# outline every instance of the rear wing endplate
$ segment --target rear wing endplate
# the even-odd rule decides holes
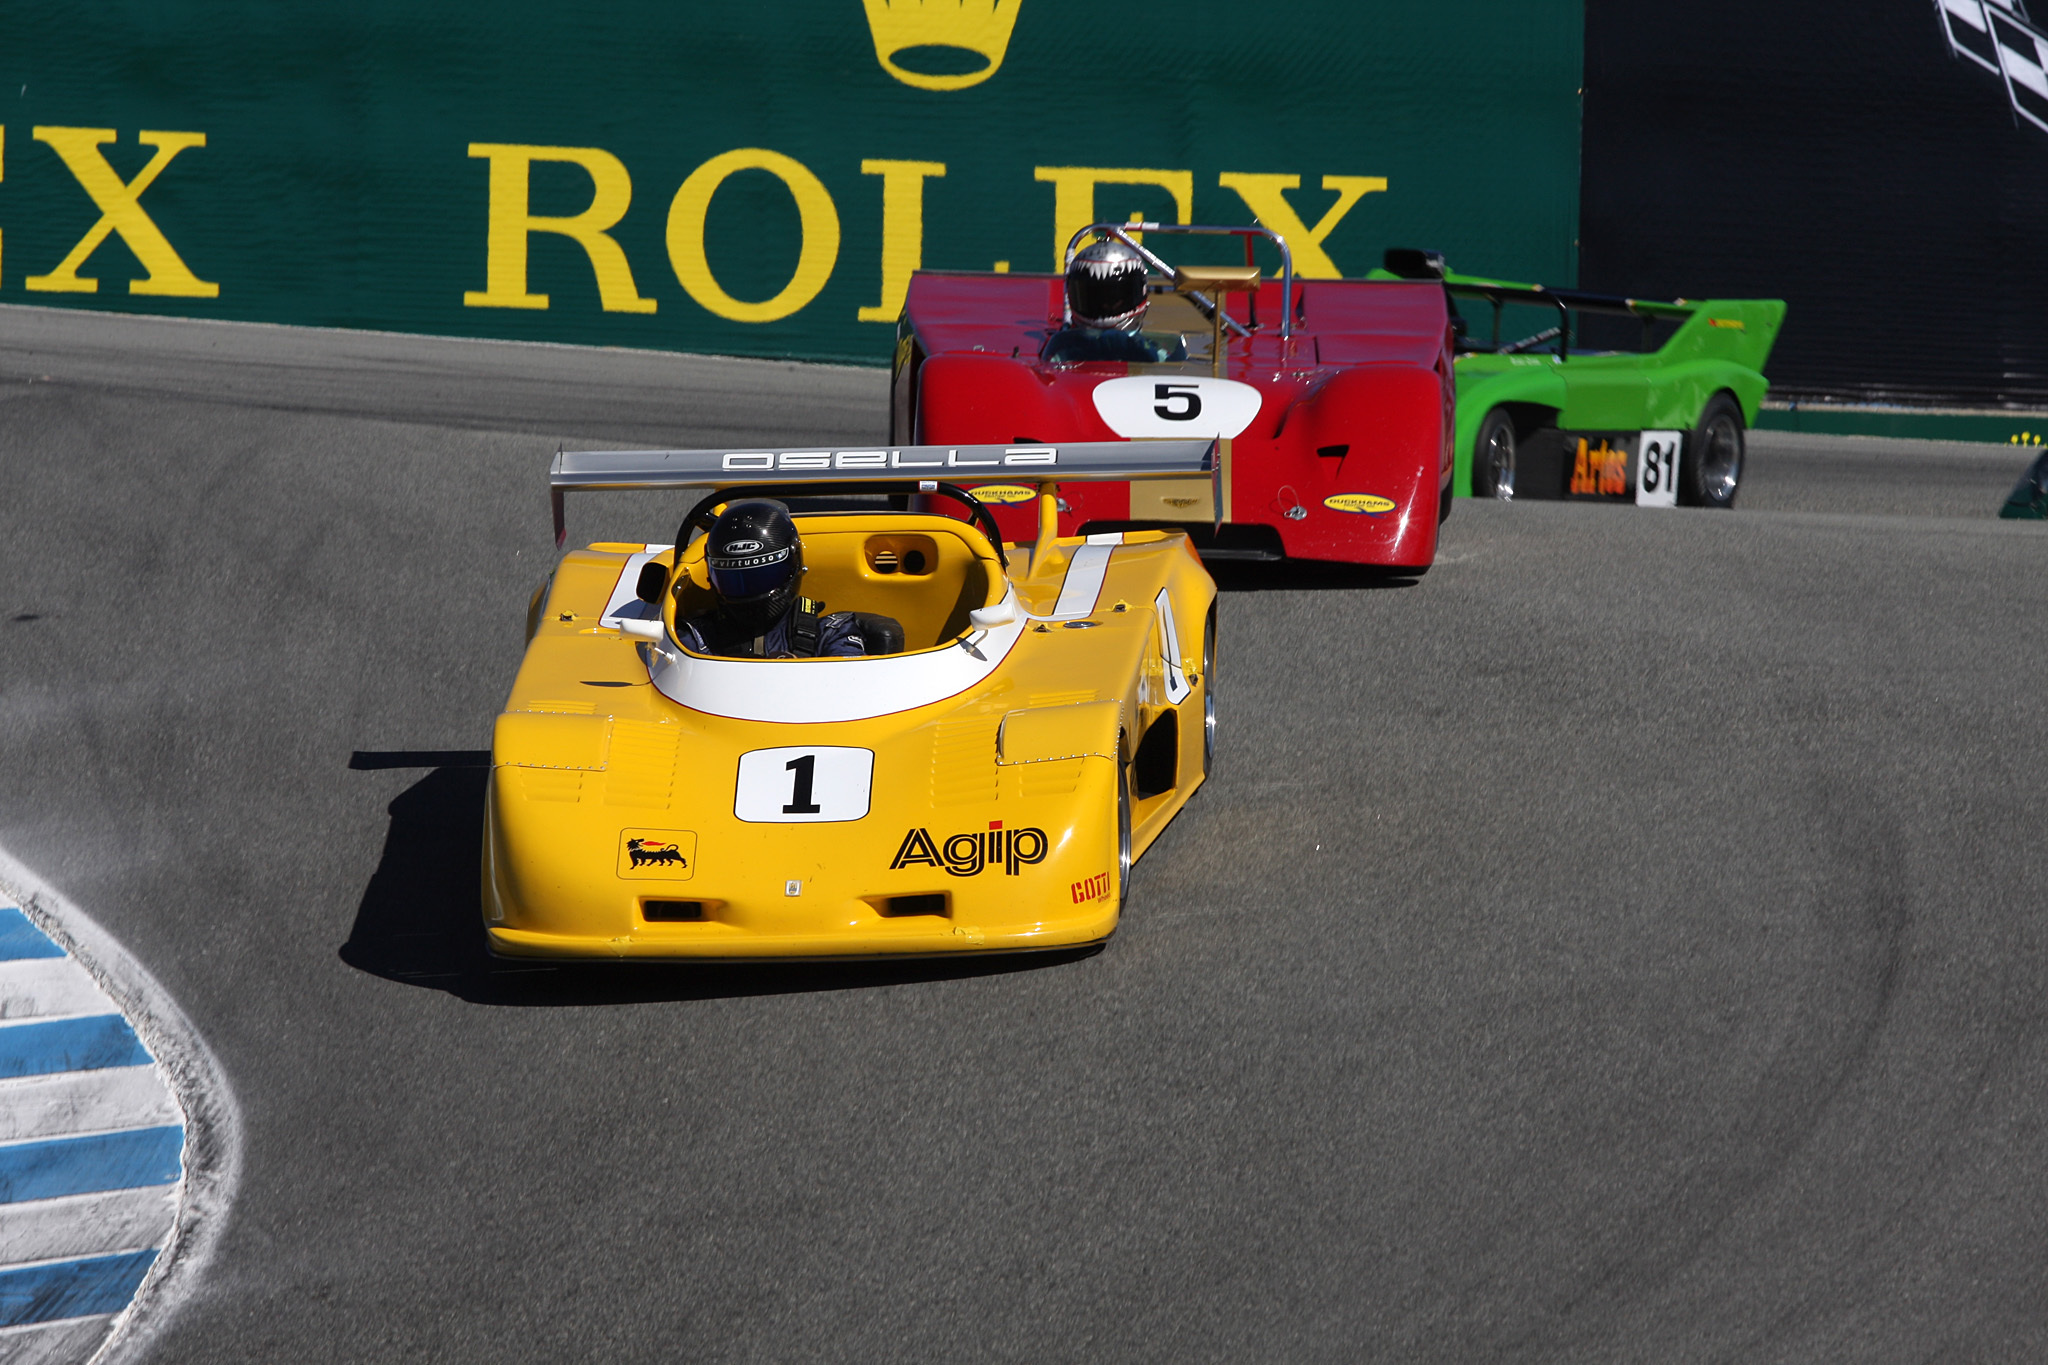
[[[806,483],[875,485],[877,491],[918,491],[918,485],[943,481],[1002,481],[1040,485],[1069,481],[1116,481],[1208,475],[1220,481],[1221,465],[1215,440],[1152,440],[1029,445],[914,446],[885,448],[780,450],[557,451],[550,468],[550,492],[557,545],[566,539],[564,496],[576,491],[700,489],[787,484],[796,493]],[[1215,506],[1223,505],[1219,487]]]

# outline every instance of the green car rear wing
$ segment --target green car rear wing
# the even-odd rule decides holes
[[[1467,275],[1448,270],[1441,255],[1405,247],[1386,250],[1384,268],[1370,272],[1369,278],[1440,281],[1453,300],[1470,299],[1492,305],[1491,335],[1485,340],[1470,335],[1470,323],[1454,308],[1454,325],[1463,324],[1456,345],[1459,354],[1519,354],[1555,343],[1559,359],[1570,358],[1573,312],[1638,318],[1642,325],[1641,350],[1648,353],[1651,327],[1659,321],[1675,325],[1676,333],[1655,350],[1669,349],[1682,333],[1695,327],[1703,334],[1694,346],[1680,346],[1760,372],[1774,342],[1786,308],[1781,300],[1654,300],[1617,296]],[[1531,305],[1557,311],[1557,325],[1518,339],[1504,340],[1501,333],[1502,314],[1509,304]]]

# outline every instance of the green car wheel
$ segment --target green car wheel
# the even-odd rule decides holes
[[[1512,416],[1504,409],[1495,409],[1486,415],[1476,437],[1471,475],[1473,496],[1510,501],[1514,498],[1516,433]]]
[[[1690,435],[1679,481],[1681,501],[1690,506],[1731,508],[1738,488],[1745,456],[1744,422],[1741,408],[1731,396],[1723,392],[1710,399],[1702,411],[1698,425]]]

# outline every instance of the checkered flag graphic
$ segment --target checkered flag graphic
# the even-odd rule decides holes
[[[2014,113],[2048,133],[2048,39],[2030,19],[2021,0],[1935,0],[1953,54],[1966,58],[2003,78]]]

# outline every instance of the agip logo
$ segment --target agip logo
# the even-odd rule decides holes
[[[890,864],[891,871],[913,866],[943,867],[950,876],[971,878],[986,869],[1001,867],[1008,876],[1017,876],[1021,868],[1042,863],[1050,847],[1045,831],[1038,827],[1005,828],[1001,820],[989,822],[987,830],[956,833],[936,842],[926,828],[916,826],[907,832]]]
[[[966,88],[990,79],[1000,67],[1010,41],[1021,0],[863,0],[879,64],[897,81],[920,89],[946,91]]]

